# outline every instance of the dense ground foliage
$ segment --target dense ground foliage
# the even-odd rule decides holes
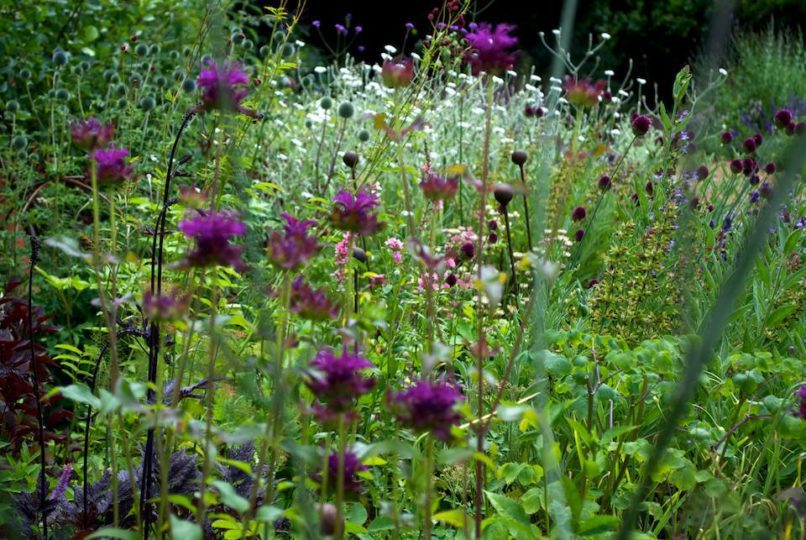
[[[550,77],[512,71],[518,46],[509,26],[478,23],[460,0],[435,9],[416,42],[408,26],[372,66],[338,53],[332,64],[315,66],[296,29],[298,15],[274,8],[255,15],[218,5],[156,1],[74,13],[87,23],[72,37],[47,28],[65,44],[51,52],[20,41],[48,16],[44,6],[11,20],[4,73],[0,192],[5,290],[0,296],[0,536],[12,538],[703,538],[798,538],[806,535],[806,495],[803,484],[806,432],[806,200],[806,79],[802,38],[771,34],[737,40],[727,69],[709,66],[677,72],[670,103],[653,103],[650,82],[597,65],[596,52],[609,35],[591,36],[589,52],[577,61],[566,53],[567,33],[541,37],[556,60]],[[360,28],[348,24],[333,29],[335,54]]]

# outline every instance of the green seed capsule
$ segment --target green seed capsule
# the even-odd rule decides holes
[[[16,113],[20,108],[18,101],[14,100],[9,100],[6,104],[5,109],[7,112],[12,113]]]
[[[192,79],[187,79],[182,83],[182,88],[186,93],[190,93],[194,92],[196,88],[196,84],[194,80]]]
[[[156,100],[151,96],[144,96],[140,101],[139,105],[141,109],[145,111],[149,111],[153,109],[156,105]]]
[[[61,101],[67,101],[69,100],[71,96],[70,92],[66,89],[62,88],[60,88],[56,90],[55,95],[56,99],[60,100]]]
[[[57,66],[62,66],[66,64],[68,60],[67,54],[60,48],[54,50],[52,58],[53,63]]]
[[[361,130],[358,134],[358,138],[360,142],[366,142],[370,139],[370,135],[369,131],[365,130]]]
[[[135,53],[139,56],[146,56],[149,52],[149,46],[143,43],[139,43],[135,48]]]
[[[352,103],[348,102],[344,102],[339,105],[338,114],[341,118],[345,119],[349,119],[353,116],[355,111]]]
[[[328,110],[332,107],[333,103],[330,97],[323,97],[320,101],[320,107],[325,110]]]
[[[23,135],[16,135],[12,140],[11,144],[13,149],[17,151],[24,150],[27,146],[28,142],[26,137]]]

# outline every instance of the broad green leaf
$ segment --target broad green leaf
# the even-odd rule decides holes
[[[202,530],[199,525],[190,521],[182,520],[173,515],[170,515],[171,534],[174,539],[191,540],[201,540],[202,536]]]

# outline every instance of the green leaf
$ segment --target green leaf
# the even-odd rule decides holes
[[[222,503],[226,505],[240,513],[246,512],[249,508],[249,501],[236,493],[232,485],[224,481],[217,480],[212,482],[212,483],[218,490],[220,494]]]
[[[391,530],[395,528],[394,522],[390,516],[382,515],[377,518],[370,523],[367,529],[369,533],[378,532],[387,530]],[[432,517],[439,522],[438,514],[437,514]]]
[[[85,385],[79,383],[55,389],[64,397],[75,402],[89,405],[97,410],[101,407],[101,401],[99,398],[92,394],[91,390]]]
[[[56,248],[60,250],[69,256],[80,258],[86,260],[90,260],[90,254],[81,250],[78,241],[73,238],[65,236],[55,237],[48,238],[43,242],[48,246]]]
[[[173,515],[170,516],[171,533],[174,538],[180,538],[184,540],[201,540],[202,536],[202,529],[198,524],[188,521],[179,519]]]
[[[457,528],[463,528],[466,522],[468,523],[472,520],[462,510],[458,509],[452,509],[454,510],[445,511],[434,514],[433,517],[434,521],[442,522]]]
[[[491,504],[500,514],[510,518],[519,523],[526,524],[530,523],[527,513],[524,509],[518,502],[503,495],[493,493],[489,491],[484,491]]]
[[[283,517],[284,511],[281,509],[274,506],[265,505],[258,508],[256,514],[256,520],[263,522],[273,522]]]
[[[571,362],[563,356],[547,350],[545,350],[540,353],[547,373],[554,377],[561,377],[570,373],[572,366]]]
[[[97,531],[86,537],[87,540],[105,538],[109,538],[123,540],[139,540],[140,536],[132,531],[116,528],[105,528]]]

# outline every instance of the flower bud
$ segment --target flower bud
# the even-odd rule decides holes
[[[496,200],[502,207],[506,207],[513,197],[514,193],[512,187],[507,184],[497,184],[494,188],[494,196]]]
[[[332,107],[333,103],[331,98],[327,97],[323,97],[320,101],[320,107],[324,110],[328,110]]]
[[[631,125],[633,133],[638,137],[643,137],[649,130],[651,126],[651,121],[649,117],[645,115],[637,115],[632,121]]]
[[[359,161],[359,157],[356,152],[352,151],[348,151],[344,153],[342,158],[345,165],[352,169],[356,167]]]
[[[528,160],[528,156],[526,152],[522,150],[516,150],[511,154],[511,159],[514,164],[521,166]]]
[[[349,102],[344,102],[339,105],[338,111],[338,115],[345,120],[351,118],[354,114],[355,110],[353,104]]]

